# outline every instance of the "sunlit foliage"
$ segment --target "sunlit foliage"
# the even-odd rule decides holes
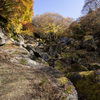
[[[70,32],[68,33],[73,32],[74,34],[74,38],[76,38],[80,39],[85,35],[89,35],[89,34],[94,36],[94,38],[97,37],[99,38],[100,36],[100,8],[96,9],[98,10],[91,12],[93,13],[88,13],[88,14],[80,18],[79,18],[70,25],[69,30]]]
[[[33,18],[32,22],[34,26],[34,33],[36,33],[40,35],[40,37],[49,39],[49,40],[53,39],[56,40],[59,38],[57,37],[65,36],[65,33],[64,33],[67,28],[68,28],[71,23],[72,23],[73,19],[69,18],[70,17],[66,18],[62,17],[61,15],[57,13],[52,13],[49,12],[45,13],[41,15],[37,15]]]
[[[25,22],[23,23],[31,22],[33,15],[33,5],[34,1],[32,0],[1,0],[0,3],[1,3],[0,6],[0,15],[4,16],[8,21],[7,26],[7,27],[9,31],[9,32],[13,32],[10,30],[14,30],[12,31],[20,34],[22,27],[22,23]]]

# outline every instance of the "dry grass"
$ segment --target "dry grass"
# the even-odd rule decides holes
[[[11,53],[4,51],[3,50],[3,49],[7,50],[18,50],[17,48],[19,47],[11,45],[8,44],[8,45],[1,47],[0,48],[1,49],[2,49],[0,52],[0,100],[65,100],[67,99],[62,99],[63,97],[62,92],[55,83],[51,81],[50,77],[44,72],[36,69],[33,69],[28,66],[20,64],[13,63],[9,60],[13,57],[16,56],[18,56],[20,51],[15,51],[18,53]]]

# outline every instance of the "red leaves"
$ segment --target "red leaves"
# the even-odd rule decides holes
[[[23,29],[26,30],[27,29],[31,31],[32,33],[33,31],[33,25],[29,22],[25,23],[24,21],[23,25]]]

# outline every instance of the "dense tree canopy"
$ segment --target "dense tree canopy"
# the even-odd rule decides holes
[[[0,0],[0,15],[1,15],[7,19],[8,20],[7,27],[10,32],[13,28],[13,30],[14,32],[19,33],[21,32],[23,21],[24,23],[31,22],[33,15],[33,2],[34,4],[33,0]]]
[[[70,25],[69,29],[69,33],[72,32],[74,33],[74,38],[82,39],[81,38],[85,35],[87,35],[92,34],[95,38],[95,36],[99,36],[100,38],[100,9],[98,8],[97,10],[92,12],[93,13],[88,13],[88,14],[84,16],[79,18]]]
[[[61,36],[68,34],[66,33],[65,32],[66,28],[68,28],[71,23],[73,20],[74,19],[68,18],[70,17],[66,18],[62,17],[61,15],[57,13],[52,13],[49,12],[45,13],[41,15],[37,15],[33,18],[32,22],[34,26],[34,33],[38,33],[40,36],[41,37],[45,37],[51,39],[52,36],[55,41],[59,36]]]

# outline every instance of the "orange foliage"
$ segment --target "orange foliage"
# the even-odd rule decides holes
[[[23,30],[26,29],[30,30],[30,32],[33,32],[34,27],[33,26],[30,22],[26,23],[23,23]]]

